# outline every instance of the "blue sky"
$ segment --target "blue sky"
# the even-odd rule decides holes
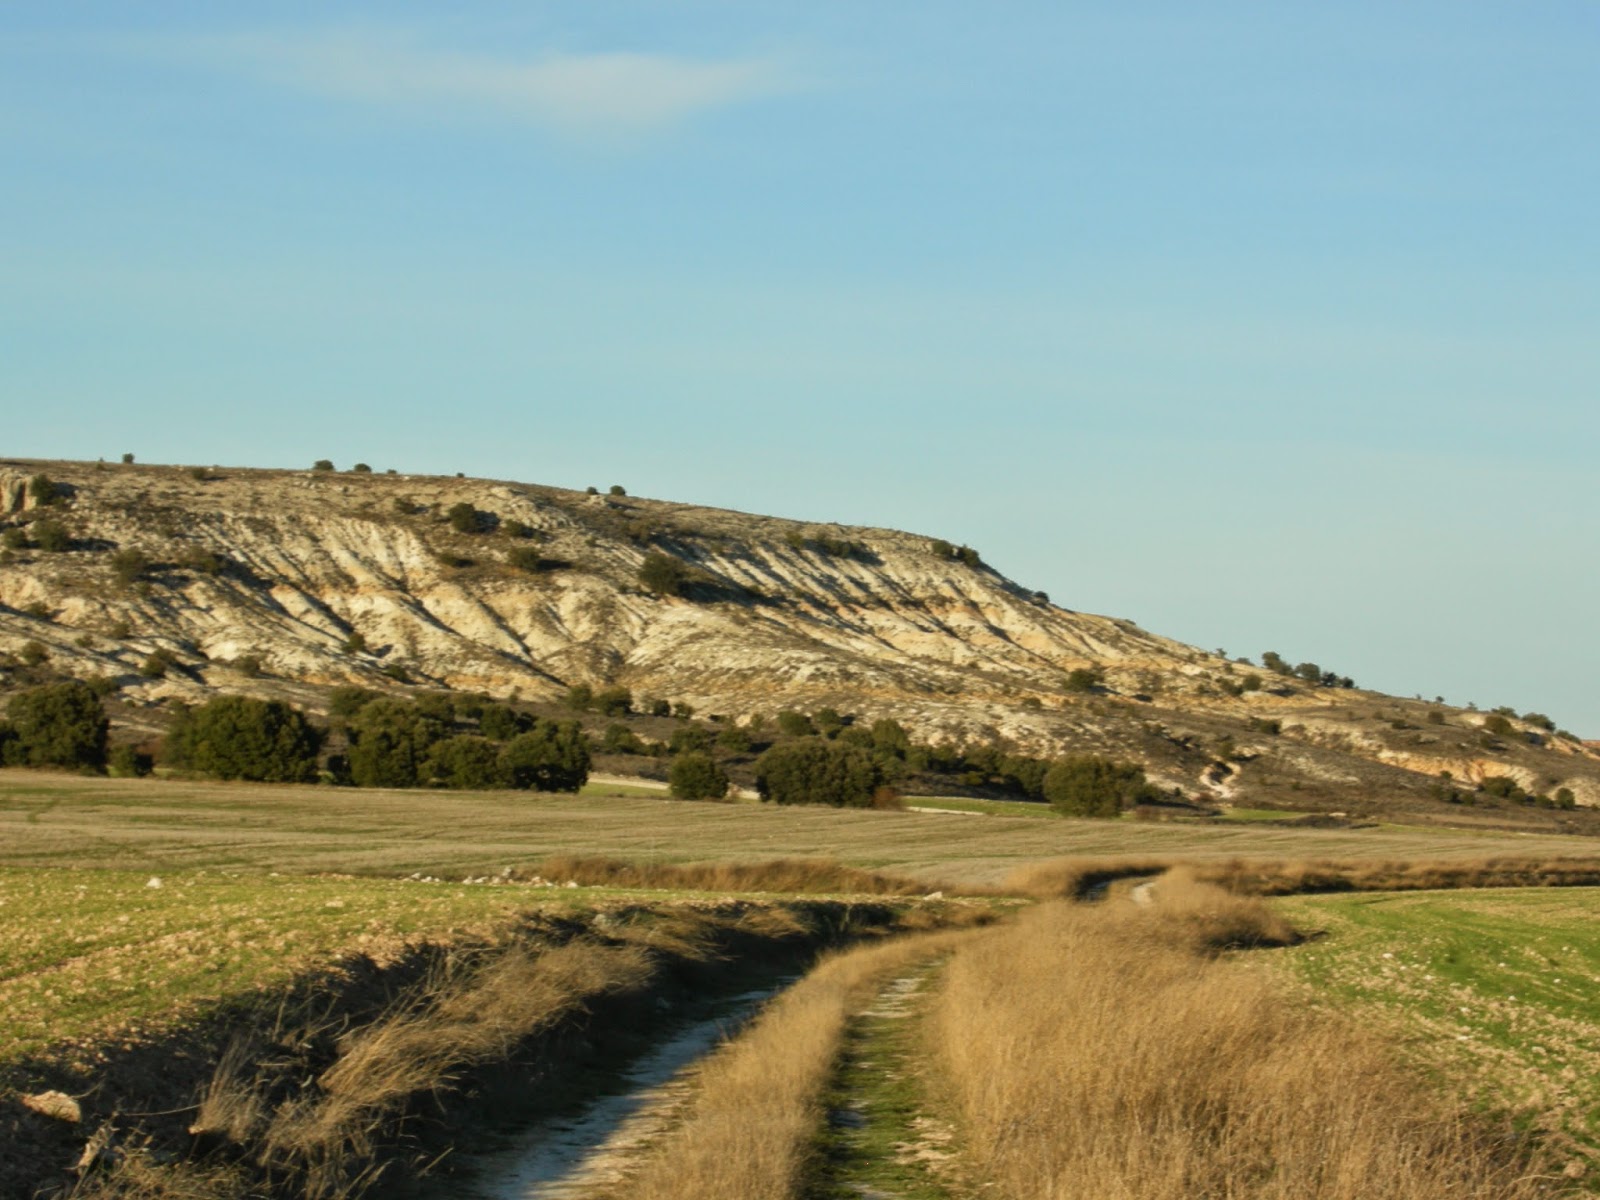
[[[975,544],[997,567],[1070,607],[1119,615],[1204,646],[1312,660],[1385,690],[1543,711],[1583,735],[1600,737],[1600,486],[1594,466],[1600,435],[1600,10],[1590,3],[1106,4],[476,3],[448,17],[426,4],[126,5],[22,0],[0,15],[0,453],[271,466],[335,462],[584,485],[792,516],[913,529]]]

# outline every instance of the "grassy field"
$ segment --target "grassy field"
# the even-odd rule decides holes
[[[1522,1113],[1526,1121],[1546,1131],[1577,1160],[1584,1160],[1596,1185],[1600,1163],[1600,943],[1593,934],[1600,917],[1600,889],[1572,888],[1298,897],[1273,902],[1299,927],[1326,930],[1328,937],[1281,953],[1281,964],[1323,999],[1354,1007],[1396,1033],[1409,1052],[1482,1106]]]
[[[403,876],[418,872],[454,878],[489,874],[553,854],[597,854],[661,861],[742,860],[824,855],[852,865],[914,873],[936,881],[990,885],[1021,864],[1059,856],[1180,855],[1198,857],[1477,858],[1493,854],[1552,855],[1593,853],[1594,839],[1419,828],[1313,829],[1254,824],[1187,825],[956,813],[808,809],[739,804],[691,804],[639,795],[591,794],[574,797],[510,792],[391,791],[80,777],[0,770],[0,865],[93,868],[158,873],[210,869]]]
[[[534,908],[584,907],[620,894],[603,890],[425,883],[405,880],[312,878],[190,870],[173,874],[4,868],[0,878],[0,1063],[56,1044],[90,1040],[108,1031],[128,1032],[150,1022],[166,1023],[225,998],[284,983],[297,971],[337,953],[362,952],[380,960],[422,935],[437,940],[483,934]]]

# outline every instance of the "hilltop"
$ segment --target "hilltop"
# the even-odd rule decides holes
[[[549,705],[574,685],[619,685],[731,723],[789,708],[892,717],[923,741],[1006,744],[1035,755],[1087,750],[1138,760],[1160,784],[1203,802],[1366,815],[1399,807],[1459,823],[1520,821],[1586,828],[1590,814],[1538,813],[1473,787],[1549,795],[1565,787],[1581,807],[1600,807],[1600,753],[1535,714],[1480,713],[1367,691],[1318,668],[1282,673],[1186,645],[1121,618],[1075,612],[998,573],[974,550],[905,531],[815,524],[628,496],[461,477],[0,460],[0,510],[6,547],[0,575],[0,686],[14,689],[43,671],[117,681],[116,720],[135,730],[159,730],[164,709],[221,691],[280,697],[316,710],[332,687],[353,684],[381,691],[449,689]]]

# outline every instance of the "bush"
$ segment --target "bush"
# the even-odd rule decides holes
[[[14,526],[6,529],[0,540],[5,549],[12,551],[22,551],[29,548],[29,542],[26,531],[22,528]]]
[[[592,688],[586,684],[579,683],[569,687],[563,698],[564,707],[578,712],[587,711],[594,704],[594,693]]]
[[[135,455],[131,452],[126,452],[121,455],[121,462],[125,465],[130,465],[134,463],[135,459]]]
[[[1515,731],[1506,716],[1497,712],[1486,717],[1482,724],[1482,728],[1492,734],[1500,736],[1509,736]]]
[[[673,557],[656,552],[646,553],[639,569],[638,578],[641,585],[654,595],[677,597],[682,595],[689,581],[689,571],[685,564]]]
[[[668,745],[669,752],[674,755],[703,751],[709,748],[712,739],[710,731],[700,726],[689,724],[675,729],[669,738]]]
[[[757,787],[762,799],[780,804],[818,804],[834,806],[870,807],[876,790],[884,783],[881,769],[869,754],[860,748],[832,743],[816,738],[805,738],[773,745],[756,762]]]
[[[541,573],[545,568],[545,559],[538,549],[531,547],[515,547],[509,553],[506,560],[508,565],[531,574]]]
[[[235,659],[232,664],[233,669],[246,678],[258,678],[263,672],[263,661],[259,655],[250,654]]]
[[[366,474],[373,472],[371,466],[363,462],[358,462],[351,468],[352,472]]]
[[[506,745],[502,753],[502,763],[511,786],[547,792],[578,792],[587,781],[591,758],[587,741],[578,722],[539,720],[531,730],[518,736]]]
[[[612,484],[609,489],[609,495],[616,497],[623,497],[627,495],[625,488],[621,485],[617,484]]]
[[[35,640],[30,640],[23,645],[18,655],[24,664],[31,667],[42,665],[49,657],[48,649],[41,643]]]
[[[164,678],[168,669],[169,661],[166,655],[158,651],[146,657],[138,669],[139,676],[152,680]]]
[[[368,644],[364,635],[358,631],[352,631],[344,641],[341,646],[342,651],[347,654],[359,654],[367,652]]]
[[[137,548],[129,547],[118,550],[112,554],[109,561],[113,572],[120,583],[130,584],[142,578],[151,567],[151,563],[147,555]]]
[[[1144,770],[1135,764],[1120,762],[1092,755],[1066,757],[1056,761],[1045,774],[1042,783],[1043,797],[1060,813],[1075,816],[1117,816],[1123,808],[1156,798],[1156,791],[1147,784]]]
[[[729,725],[719,732],[716,740],[718,746],[733,753],[746,753],[752,748],[752,742],[749,732],[744,728],[737,725]]]
[[[15,744],[7,748],[8,761],[27,766],[53,766],[100,769],[106,763],[108,722],[95,691],[85,683],[74,681],[25,690],[11,700],[6,718]]]
[[[60,553],[69,550],[72,540],[66,528],[60,522],[49,519],[41,519],[32,526],[33,540],[40,550],[51,553]]]
[[[593,696],[593,709],[604,716],[625,716],[632,711],[633,699],[631,691],[627,687],[613,686],[601,690]]]
[[[153,762],[150,755],[138,752],[133,745],[123,743],[113,748],[108,757],[108,773],[114,777],[125,778],[146,777],[153,771]]]
[[[1086,668],[1076,668],[1066,676],[1064,687],[1071,692],[1084,693],[1091,692],[1102,686],[1103,680],[1103,672],[1098,669]]]
[[[454,530],[461,533],[479,533],[483,528],[485,523],[483,514],[468,502],[458,502],[448,509],[446,515],[449,523]]]
[[[412,681],[409,673],[403,664],[396,662],[386,663],[380,670],[380,673],[394,681],[408,686]]]
[[[601,743],[602,752],[618,754],[639,754],[645,752],[645,746],[641,739],[623,723],[611,723],[605,728]]]
[[[328,459],[318,459],[313,465],[313,470],[320,472],[330,472],[335,469],[332,461]]]
[[[669,717],[673,709],[670,701],[658,698],[651,701],[648,706],[648,710],[651,716],[658,717]]]
[[[779,711],[776,719],[779,732],[784,736],[793,738],[815,736],[819,731],[810,717],[803,713],[792,710]]]
[[[674,759],[669,772],[669,791],[675,798],[687,800],[702,800],[721,799],[727,795],[730,779],[711,756],[698,750],[680,755]]]
[[[31,478],[28,485],[28,492],[34,503],[39,506],[51,506],[63,498],[63,491],[61,487],[44,474],[39,474]]]
[[[516,539],[526,539],[534,536],[535,530],[520,520],[508,519],[501,523],[500,531],[509,537]]]
[[[284,702],[237,696],[221,696],[191,710],[182,730],[183,746],[175,748],[191,769],[223,779],[262,782],[310,782],[316,779],[320,733],[299,712]]]

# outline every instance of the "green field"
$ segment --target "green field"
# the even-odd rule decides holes
[[[1407,1051],[1485,1108],[1516,1112],[1578,1158],[1600,1165],[1600,912],[1600,889],[1570,888],[1298,897],[1274,901],[1300,928],[1326,930],[1327,937],[1281,953],[1280,963],[1320,997],[1392,1027]]]

